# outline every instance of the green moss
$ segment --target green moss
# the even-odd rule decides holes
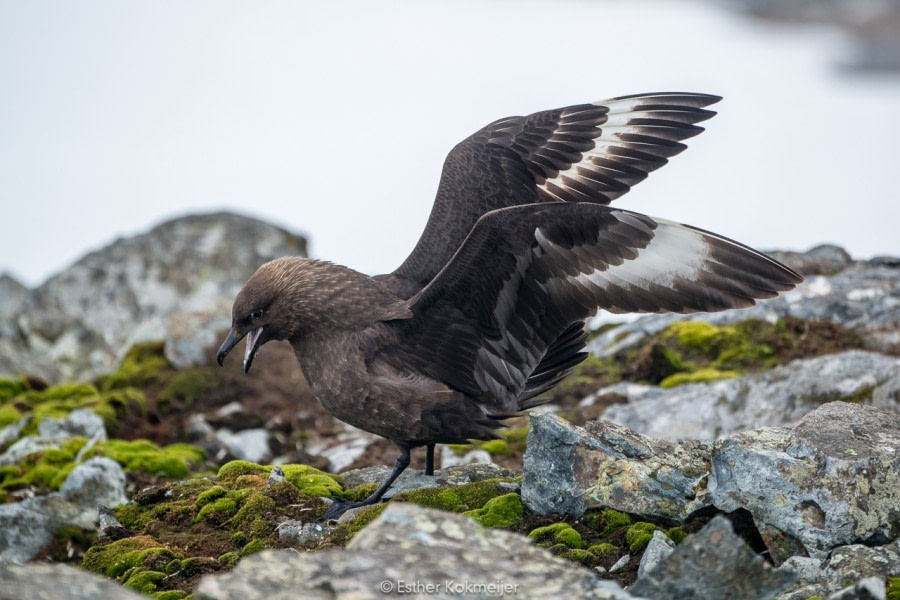
[[[372,494],[378,487],[379,483],[364,483],[344,491],[341,495],[342,498],[353,502],[362,501]]]
[[[97,388],[90,384],[86,383],[65,383],[49,387],[37,395],[42,401],[55,400],[68,400],[89,397],[95,397],[100,395]]]
[[[599,558],[606,558],[619,552],[619,548],[613,544],[605,542],[593,544],[587,548],[590,553]]]
[[[213,523],[220,524],[224,522],[236,514],[237,510],[237,504],[233,499],[226,497],[221,497],[204,505],[199,511],[195,521],[205,520]]]
[[[171,376],[174,370],[171,364],[164,356],[164,345],[162,341],[134,345],[127,353],[118,369],[114,372],[99,378],[98,384],[102,390],[109,390],[130,387],[143,387]]]
[[[562,552],[559,556],[567,560],[574,562],[582,562],[594,558],[588,550],[582,549],[572,548]]]
[[[78,452],[88,440],[79,437],[65,441],[60,447],[47,449],[30,454],[21,460],[15,465],[0,467],[0,488],[13,489],[25,488],[30,486],[44,489],[59,490],[64,480],[75,466],[74,459]]]
[[[158,401],[166,402],[177,400],[184,402],[187,406],[191,406],[206,393],[216,385],[216,376],[204,369],[193,368],[180,371],[171,378],[164,389],[159,394]]]
[[[168,591],[164,591],[152,593],[151,596],[154,600],[183,600],[189,597],[185,592],[177,590],[170,590]]]
[[[900,600],[900,577],[888,577],[886,581],[886,600]]]
[[[240,460],[234,460],[221,466],[218,472],[217,477],[222,480],[236,479],[238,477],[244,475],[258,475],[263,477],[267,476],[271,469],[248,461]]]
[[[574,548],[578,549],[583,548],[584,544],[583,540],[578,532],[568,524],[563,522],[559,522],[550,525],[536,528],[529,533],[528,537],[536,540],[539,545],[551,545],[555,543],[562,544],[569,548]]]
[[[496,479],[488,479],[463,485],[440,488],[427,488],[404,492],[394,497],[398,500],[407,501],[431,508],[453,512],[463,512],[482,508],[490,499],[507,493],[499,488],[496,483],[506,480]]]
[[[664,335],[676,338],[678,343],[689,348],[704,350],[723,341],[723,337],[728,337],[732,335],[730,331],[726,333],[722,328],[713,325],[702,321],[679,321],[668,326],[664,331]]]
[[[646,547],[653,535],[653,531],[659,528],[653,524],[646,522],[636,522],[627,529],[625,538],[631,552],[634,553],[639,551]]]
[[[311,497],[324,497],[339,496],[343,490],[339,482],[339,477],[324,472],[307,465],[282,465],[281,467],[285,475],[286,480],[295,486],[304,494]]]
[[[703,368],[692,372],[682,373],[676,373],[667,377],[660,382],[659,386],[663,388],[668,388],[687,383],[697,383],[715,381],[735,377],[740,374],[736,371],[723,371],[713,368]]]
[[[240,552],[240,556],[243,557],[260,551],[265,549],[266,545],[264,541],[259,539],[252,540],[242,548]]]
[[[379,504],[367,507],[358,513],[356,517],[348,524],[342,526],[346,533],[351,536],[369,524],[383,512],[389,504],[386,503]]]
[[[479,509],[464,512],[463,514],[472,518],[484,527],[495,528],[504,528],[509,527],[521,519],[524,514],[524,508],[518,493],[509,493],[489,500]]]
[[[607,537],[617,529],[631,525],[632,521],[631,517],[627,514],[613,509],[604,509],[600,514],[600,523],[602,527],[602,536]]]
[[[669,529],[664,532],[676,545],[681,543],[685,538],[687,534],[682,527],[678,526]]]
[[[492,455],[503,455],[508,453],[507,441],[500,439],[485,441],[479,447]]]
[[[0,378],[0,402],[13,398],[25,391],[27,387],[24,382],[5,378]]]
[[[234,516],[232,523],[237,528],[253,537],[264,537],[270,534],[274,526],[267,517],[278,509],[273,499],[260,492],[253,492],[247,498]]]
[[[25,415],[11,404],[5,404],[0,407],[0,428],[4,427],[21,419]]]
[[[147,440],[134,440],[130,441],[115,439],[99,443],[86,453],[86,457],[97,456],[107,456],[120,464],[126,472],[143,472],[157,477],[178,478],[186,478],[191,468],[205,458],[205,453],[199,448],[186,444],[175,444],[161,448],[157,445]]]
[[[122,581],[124,586],[144,594],[149,594],[155,591],[158,585],[167,575],[162,572],[136,569]]]
[[[160,546],[159,542],[150,536],[142,535],[119,540],[102,546],[94,546],[87,551],[82,562],[82,566],[93,572],[117,578],[125,574],[128,570],[137,567],[152,571],[163,571],[168,563],[174,558],[183,559],[182,555],[176,554],[167,548]]]
[[[232,552],[227,552],[219,556],[217,560],[221,563],[224,567],[229,569],[236,565],[239,560],[241,556],[239,552],[231,551]]]
[[[226,495],[229,492],[221,486],[217,485],[199,494],[196,499],[195,505],[199,508],[201,508],[210,503]]]

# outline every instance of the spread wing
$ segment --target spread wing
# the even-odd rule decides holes
[[[578,203],[550,203],[520,206],[494,211],[480,219],[457,253],[437,277],[412,300],[413,319],[395,323],[399,342],[394,351],[410,366],[479,400],[490,414],[511,414],[522,408],[538,365],[547,365],[545,353],[573,323],[580,322],[600,308],[615,312],[675,312],[716,311],[753,305],[756,299],[769,298],[794,287],[801,279],[799,275],[765,255],[726,238],[696,228],[596,204]]]
[[[394,274],[421,287],[427,284],[445,265],[481,216],[496,209],[545,201],[591,202],[608,204],[687,147],[681,142],[704,131],[696,124],[712,117],[716,113],[703,108],[720,100],[717,96],[688,93],[658,93],[624,97],[501,119],[485,127],[457,145],[446,159],[433,209],[425,229],[415,249]]]

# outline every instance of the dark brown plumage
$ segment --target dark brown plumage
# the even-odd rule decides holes
[[[719,99],[713,96],[678,93],[627,97],[496,121],[459,144],[448,156],[430,219],[415,250],[393,274],[370,277],[339,265],[303,258],[282,258],[263,265],[248,281],[234,302],[232,330],[219,351],[219,364],[242,337],[248,337],[243,370],[248,371],[259,347],[270,340],[289,340],[315,396],[337,419],[392,440],[402,452],[389,479],[362,504],[376,503],[409,463],[411,449],[427,446],[426,473],[433,473],[433,445],[494,437],[501,420],[541,403],[537,396],[560,382],[584,357],[584,321],[599,308],[617,312],[693,312],[745,307],[794,287],[802,278],[785,266],[746,246],[692,227],[605,206],[683,149],[681,141],[703,130],[695,124],[715,114],[703,108]],[[355,504],[335,503],[325,516],[333,519]]]

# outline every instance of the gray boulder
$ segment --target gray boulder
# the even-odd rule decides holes
[[[85,257],[28,294],[6,329],[0,329],[0,376],[28,373],[53,381],[88,379],[112,370],[130,346],[137,342],[165,339],[168,322],[175,314],[201,312],[232,296],[261,263],[283,255],[305,255],[306,243],[303,238],[257,220],[226,213],[178,218],[162,224],[145,234],[119,240]],[[180,345],[169,353],[188,362],[197,360],[197,351]],[[203,331],[217,327],[223,331],[229,326],[229,315],[226,311]]]
[[[827,597],[831,594],[838,594],[847,588],[853,588],[862,581],[866,581],[865,587],[871,587],[873,580],[879,582],[883,597],[885,582],[888,577],[900,577],[900,539],[887,545],[870,547],[859,544],[837,547],[827,559],[819,559],[808,557],[791,557],[782,564],[780,569],[793,571],[799,580],[779,596],[779,600],[805,600],[814,596]]]
[[[705,439],[711,440],[756,427],[794,427],[803,416],[830,401],[843,400],[872,405],[894,412],[900,412],[900,359],[870,352],[851,351],[837,354],[794,361],[766,372],[708,383],[688,384],[668,389],[642,385],[621,383],[598,391],[594,396],[613,394],[625,397],[629,402],[611,405],[603,414],[604,418],[649,436],[672,440]]]
[[[646,547],[638,568],[638,578],[641,578],[651,571],[662,561],[669,557],[674,551],[676,547],[675,543],[666,535],[659,530],[655,530],[650,541]]]
[[[686,598],[727,598],[731,600],[769,600],[794,582],[794,574],[772,569],[764,559],[755,553],[734,533],[730,521],[720,516],[710,521],[700,532],[685,539],[672,554],[634,584],[629,591],[634,594],[658,600],[680,600]]]
[[[527,438],[522,489],[522,501],[532,510],[541,514],[561,514],[580,515],[591,507],[608,507],[625,512],[677,521],[685,520],[693,513],[710,505],[704,489],[713,449],[711,445],[695,441],[675,443],[646,437],[619,425],[606,421],[588,422],[584,428],[578,427],[551,413],[532,413],[530,417],[531,427]]]
[[[15,563],[23,563],[29,561],[51,542],[54,533],[63,525],[72,525],[85,529],[98,529],[98,505],[114,506],[126,502],[125,489],[125,475],[118,463],[104,457],[95,457],[74,468],[65,480],[60,491],[0,506],[0,558]]]
[[[0,563],[0,600],[146,600],[146,596],[130,590],[106,578],[76,567],[63,564],[45,564],[13,565]]]
[[[613,583],[600,581],[593,573],[531,544],[522,536],[501,530],[484,528],[466,517],[407,504],[390,504],[380,516],[355,536],[346,549],[306,553],[283,551],[262,552],[243,559],[231,573],[204,577],[193,595],[197,600],[326,598],[333,599],[379,599],[395,594],[434,598],[491,597],[506,596],[527,599],[633,599]]]
[[[856,543],[883,544],[900,536],[900,415],[869,407],[834,401],[805,416],[794,429],[764,428],[736,435],[722,441],[714,455],[708,485],[709,496],[716,508],[728,512],[742,508],[750,511],[774,561],[780,562],[795,554],[823,558],[836,547]]]

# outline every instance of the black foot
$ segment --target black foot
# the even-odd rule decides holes
[[[336,521],[346,512],[352,509],[367,505],[366,501],[358,502],[354,502],[342,500],[335,500],[328,508],[324,514],[316,521],[319,522]]]

